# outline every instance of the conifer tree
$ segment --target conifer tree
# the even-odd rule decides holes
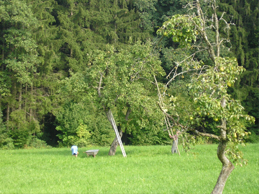
[[[228,20],[232,22],[231,31],[230,30],[231,49],[238,60],[238,63],[246,68],[246,71],[242,74],[240,79],[230,90],[233,96],[238,99],[241,100],[248,113],[256,118],[255,125],[251,125],[250,129],[255,134],[259,135],[259,117],[258,119],[259,111],[258,101],[259,99],[259,66],[258,57],[259,49],[258,51],[259,31],[258,25],[259,21],[259,2],[253,0],[249,1],[245,0],[240,0],[236,1],[230,0],[224,0],[219,3],[219,10],[226,13],[225,16]]]
[[[37,119],[28,119],[29,112],[28,109],[28,86],[32,86],[36,73],[39,60],[38,59],[37,44],[33,36],[33,31],[37,29],[38,25],[38,21],[34,16],[30,8],[25,1],[17,0],[1,2],[0,6],[2,11],[0,16],[1,18],[1,51],[2,55],[1,62],[1,73],[2,77],[6,82],[3,88],[4,93],[1,93],[2,99],[3,109],[6,113],[6,125],[8,130],[12,129],[11,137],[15,139],[15,145],[21,147],[25,145],[31,134],[32,134],[39,130],[39,125]]]

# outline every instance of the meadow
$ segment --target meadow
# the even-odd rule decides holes
[[[79,149],[79,157],[77,158],[71,156],[70,148],[31,149],[15,150],[0,150],[0,194],[7,193],[65,193],[105,193],[109,194],[124,193],[134,194],[151,193],[158,194],[162,193],[185,194],[203,194],[210,193],[213,189],[221,169],[221,165],[216,155],[217,145],[199,145],[186,154],[180,146],[181,155],[175,154],[170,154],[171,146],[124,146],[128,157],[124,159],[118,146],[116,156],[108,156],[109,147],[91,147]],[[224,191],[225,194],[255,194],[259,193],[259,144],[250,144],[241,148],[249,164],[243,167],[237,166],[230,176],[226,184]],[[99,153],[95,158],[86,156],[83,152],[89,149],[100,149]]]

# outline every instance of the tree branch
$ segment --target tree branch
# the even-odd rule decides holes
[[[216,64],[215,57],[215,53],[213,47],[208,39],[207,35],[204,29],[202,29],[193,21],[194,24],[198,30],[205,41],[208,47],[208,51],[210,55],[210,57],[214,63],[215,64]],[[197,13],[200,18],[204,18],[203,17],[202,14],[203,16],[202,10],[199,3],[199,0],[196,0],[197,4]],[[203,24],[202,22],[202,28],[206,27],[205,26],[204,22]],[[204,19],[203,21],[205,21]]]
[[[164,115],[170,119],[174,122],[175,122],[175,119],[170,115],[164,111],[159,103],[157,103],[160,109],[164,114]]]
[[[101,90],[102,86],[101,88],[103,75],[104,74],[100,73],[101,77],[100,75],[100,79],[99,84],[97,89],[99,97],[101,97]]]
[[[125,120],[128,121],[129,116],[131,112],[130,106],[129,106],[126,113]]]
[[[191,71],[196,71],[200,69],[189,69],[191,70],[184,71],[180,73],[176,74],[166,83],[166,87],[178,76]]]
[[[191,130],[194,132],[198,135],[201,136],[213,138],[219,140],[220,140],[220,137],[216,135],[207,133],[200,132],[197,130]]]

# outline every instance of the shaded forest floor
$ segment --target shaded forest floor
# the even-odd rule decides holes
[[[180,146],[181,155],[176,154],[172,155],[170,146],[124,146],[128,157],[124,159],[118,146],[116,156],[108,156],[109,147],[91,147],[79,149],[79,157],[77,158],[71,156],[70,148],[35,149],[29,150],[0,150],[1,157],[0,160],[0,193],[109,193],[187,193],[198,193],[196,194],[210,193],[213,189],[221,169],[221,164],[216,156],[217,145],[199,145],[186,154]],[[239,193],[254,194],[259,193],[259,144],[251,144],[241,148],[244,153],[244,158],[248,159],[248,165],[243,167],[237,166],[230,176],[225,187],[224,193]],[[101,149],[96,157],[88,157],[83,152],[89,149]]]

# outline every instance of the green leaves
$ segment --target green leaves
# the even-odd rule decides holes
[[[197,27],[201,26],[199,25],[201,21],[202,20],[198,17],[191,17],[187,15],[180,15],[179,14],[172,16],[172,17],[169,21],[164,22],[161,28],[157,30],[157,34],[161,36],[172,37],[173,42],[179,42],[180,46],[185,47],[189,47],[191,42],[196,41],[196,38],[199,33]]]
[[[7,57],[3,62],[7,68],[11,70],[19,82],[23,84],[27,83],[31,83],[32,79],[32,73],[36,72],[37,56],[37,52],[36,50],[37,46],[35,41],[32,37],[32,33],[33,29],[37,28],[37,19],[33,15],[31,9],[27,6],[25,2],[17,0],[12,1],[6,1],[5,4],[0,4],[3,10],[4,9],[6,14],[2,17],[4,28],[4,37],[5,47],[9,48],[9,52],[4,50],[3,54]]]
[[[146,43],[137,42],[137,43],[133,45],[117,51],[113,47],[108,45],[104,50],[97,50],[89,53],[89,59],[88,64],[84,71],[80,72],[72,73],[70,78],[63,81],[62,84],[64,85],[63,90],[74,96],[77,101],[86,100],[90,103],[90,102],[96,107],[103,107],[105,110],[109,108],[114,112],[117,122],[121,124],[121,127],[125,129],[129,125],[136,125],[140,128],[150,128],[150,123],[149,119],[156,121],[162,119],[157,114],[161,115],[156,104],[156,93],[154,89],[153,80],[153,75],[163,75],[164,71],[160,65],[161,63],[156,53],[153,53],[151,41]],[[134,121],[128,123],[125,119],[125,111],[129,106],[131,111],[130,116],[135,114],[140,116],[134,118]]]
[[[117,103],[121,103],[125,105],[127,103],[134,104],[139,103],[138,106],[144,101],[142,95],[149,92],[143,88],[149,89],[152,85],[153,74],[162,74],[164,73],[157,55],[152,52],[151,43],[142,44],[139,42],[128,49],[122,49],[118,52],[115,52],[113,47],[107,46],[106,51],[96,51],[91,53],[89,63],[88,61],[89,67],[83,72],[72,74],[72,77],[66,81],[66,87],[70,88],[74,91],[81,91],[85,90],[90,91],[95,91],[95,94],[100,97],[105,106],[113,106]]]
[[[224,58],[216,57],[216,67],[208,67],[205,72],[199,74],[197,78],[193,77],[193,79],[189,86],[191,93],[194,96],[193,101],[197,107],[193,113],[193,117],[202,118],[206,117],[211,119],[210,121],[214,122],[215,124],[213,131],[220,136],[222,130],[225,130],[227,135],[227,141],[233,142],[234,147],[238,144],[243,142],[245,137],[249,134],[246,131],[246,127],[247,123],[252,123],[256,120],[253,117],[245,114],[244,109],[240,102],[240,101],[234,99],[228,94],[227,89],[229,87],[236,81],[239,74],[244,71],[244,67],[238,66],[236,59],[232,58]],[[242,157],[237,150],[230,149],[229,153],[234,162]],[[195,119],[192,124],[198,123],[202,122],[199,119]],[[225,129],[222,123],[226,121],[226,127]]]

